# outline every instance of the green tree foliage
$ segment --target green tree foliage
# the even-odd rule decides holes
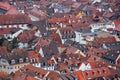
[[[0,46],[2,46],[3,42],[8,39],[4,38],[6,37],[2,37],[0,40]]]
[[[12,40],[12,47],[14,48],[18,47],[18,41],[16,37]]]

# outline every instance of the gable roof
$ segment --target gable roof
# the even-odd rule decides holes
[[[26,65],[28,66],[25,66],[18,71],[27,75],[32,76],[32,77],[37,79],[38,78],[42,79],[47,78],[49,78],[53,80],[57,80],[55,79],[59,80],[60,76],[59,73],[55,72],[56,71],[52,71],[44,70],[45,69],[35,67],[31,65]],[[56,75],[56,76],[55,77],[55,75]]]
[[[45,57],[49,59],[53,56],[52,55],[58,54],[59,53],[58,48],[56,42],[53,42],[53,41],[47,46],[42,47],[43,52],[44,56]]]
[[[120,52],[118,51],[110,51],[108,52],[102,55],[104,56],[100,57],[108,62],[111,62],[112,61],[114,65],[115,63],[115,62],[120,55]]]
[[[115,19],[117,20],[114,20],[115,28],[116,30],[120,31],[120,20],[119,19]]]
[[[7,48],[4,46],[0,46],[0,56],[3,55],[7,54],[8,52]]]
[[[19,34],[18,38],[20,41],[26,43],[24,42],[28,42],[33,39],[35,32],[36,31],[30,30],[26,31],[22,32],[24,33]]]
[[[0,15],[0,25],[2,25],[7,24],[5,25],[10,24],[26,24],[32,21],[30,19],[27,15],[23,14],[13,14],[15,15],[11,14],[6,14],[8,15]]]
[[[103,44],[102,46],[105,48],[109,49],[110,50],[119,50],[120,48],[119,49],[120,45],[120,41],[115,41],[117,42],[113,41],[112,42],[108,42]]]
[[[72,46],[82,51],[83,52],[87,51],[87,47],[85,45],[79,44],[79,42],[74,41],[70,40],[66,40],[64,44],[65,47]]]
[[[46,28],[47,26],[47,21],[46,20],[42,20],[40,21],[33,21],[30,23],[29,24],[33,25],[31,26],[35,26],[39,29],[37,30],[40,30],[40,32],[42,35],[43,36],[48,36],[48,33]]]
[[[6,54],[0,57],[0,59],[4,59],[8,61],[8,63],[12,65],[17,64],[21,63],[19,61],[19,59],[21,59],[22,57],[23,61],[22,63],[26,62],[26,60],[24,59],[28,58],[28,53],[26,52],[20,52],[18,53],[12,53]],[[12,63],[11,60],[15,60],[15,63]],[[24,60],[25,60],[25,61],[24,62]]]
[[[74,30],[70,27],[65,27],[67,28],[62,28],[58,29],[60,30],[60,33],[63,39],[69,38],[68,39],[73,37],[74,39],[76,36]]]

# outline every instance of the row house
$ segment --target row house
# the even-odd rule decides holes
[[[113,41],[112,42],[108,42],[101,45],[101,49],[105,49],[114,50],[119,50],[120,45],[120,41],[115,41],[117,42]]]
[[[66,40],[68,41],[65,41],[64,45],[65,47],[72,46],[80,50],[80,52],[85,53],[88,49],[85,45],[81,44],[79,44],[79,42],[74,41],[70,40]],[[84,56],[85,56],[85,55],[84,54]]]
[[[65,41],[69,39],[70,40],[71,40],[75,41],[76,35],[74,31],[71,27],[65,27],[67,28],[62,28],[58,29],[56,33],[58,33],[61,39],[62,43],[63,45]]]
[[[75,41],[81,43],[82,44],[86,44],[87,43],[87,39],[85,42],[85,37],[90,36],[94,36],[98,34],[98,32],[91,32],[91,29],[88,27],[79,27],[75,28],[75,30],[76,37]],[[90,40],[91,42],[94,38],[91,38],[91,41],[90,38],[88,39]]]
[[[45,58],[39,58],[41,59],[37,59],[33,62],[32,63],[33,66],[39,68],[41,68],[47,70],[55,70],[55,65],[57,64],[55,60],[51,58],[52,59],[48,60]]]
[[[93,32],[95,32],[101,29],[101,30],[106,31],[108,30],[106,29],[115,29],[115,25],[114,22],[111,22],[107,23],[98,23],[90,24],[91,30]]]
[[[60,78],[60,74],[58,72],[47,70],[43,70],[45,69],[35,67],[31,65],[26,65],[28,66],[25,66],[19,70],[20,71],[15,74],[15,75],[19,77],[18,74],[19,73],[24,73],[28,75],[29,76],[30,76],[36,80],[36,79],[39,80],[59,80]],[[55,77],[55,75],[56,75],[56,76]],[[14,77],[15,77],[15,76],[14,75]]]
[[[39,54],[40,52],[41,56],[47,58],[45,59],[49,59],[54,55],[59,53],[58,46],[57,48],[57,43],[52,41],[49,45],[44,46],[39,49]]]
[[[115,50],[117,51],[113,50],[115,51],[109,51],[103,55],[102,54],[101,58],[106,61],[110,64],[115,65],[113,64],[118,64],[119,63],[120,55],[120,50]]]
[[[13,72],[13,73],[20,69],[22,67],[29,64],[29,60],[28,55],[26,52],[21,52],[23,53],[20,52],[18,53],[9,53],[4,55],[0,57],[0,71],[3,72],[8,73],[9,74]]]
[[[61,74],[60,76],[60,80],[78,80],[78,77],[73,73],[69,73],[71,74]]]
[[[80,71],[81,70],[73,72],[78,76],[78,80],[92,80],[92,79],[101,77],[103,77],[99,79],[101,80],[105,80],[103,78],[111,75],[110,69],[106,67],[101,67],[103,68],[98,68],[90,70]],[[106,73],[107,73],[107,74],[106,75]]]
[[[49,36],[49,34],[47,30],[47,21],[45,20],[41,20],[39,21],[33,21],[30,23],[28,24],[32,27],[37,29],[36,30],[35,36],[40,37],[45,37]]]
[[[0,28],[16,28],[29,29],[27,27],[28,23],[32,22],[31,21],[30,19],[27,15],[23,14],[17,14],[15,15],[11,14],[7,14],[9,15],[4,15],[0,16]]]
[[[47,15],[46,13],[38,9],[35,8],[31,10],[26,10],[26,12],[24,13],[28,14],[32,21],[37,21],[45,19]]]

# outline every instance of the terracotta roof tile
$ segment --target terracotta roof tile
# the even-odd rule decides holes
[[[34,51],[30,51],[28,52],[30,60],[32,58],[40,58],[42,56],[40,54]]]
[[[0,2],[0,8],[2,8],[6,10],[15,10],[15,7],[10,5],[8,2]]]
[[[83,71],[78,70],[80,71],[75,71],[74,73],[78,76],[78,80],[86,80],[83,75],[82,72]]]
[[[8,53],[7,48],[3,46],[4,47],[0,46],[0,55],[3,55]]]
[[[115,37],[114,36],[112,37],[113,36],[109,37],[99,38],[97,38],[92,42],[93,46],[96,46],[97,47],[104,43],[106,43],[116,41]]]
[[[1,36],[5,34],[10,34],[11,29],[9,28],[0,28],[0,36]]]
[[[73,35],[75,34],[74,30],[70,27],[65,27],[67,28],[60,28],[60,32],[62,36],[66,36]]]
[[[120,31],[120,20],[118,19],[119,20],[114,20],[115,28],[116,30]]]
[[[23,42],[28,42],[32,39],[33,39],[35,32],[36,31],[29,30],[27,31],[25,31],[18,36],[18,39]]]
[[[100,61],[90,62],[90,64],[92,68],[93,69],[97,68],[106,67],[108,66],[107,62],[106,62],[102,60],[98,60]]]
[[[96,68],[92,70],[89,70],[83,71],[83,74],[86,79],[91,78],[101,77],[101,76],[105,77],[111,75],[111,73],[109,69],[110,68],[104,67],[100,68]]]
[[[8,14],[6,15],[0,15],[0,24],[26,24],[31,22],[31,20],[27,15],[23,14],[15,14],[17,15],[13,14]]]
[[[8,76],[7,75],[7,74],[3,72],[0,72],[0,77]]]

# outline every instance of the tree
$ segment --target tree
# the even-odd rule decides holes
[[[18,41],[16,37],[12,40],[12,45],[13,49],[17,47],[18,47]]]
[[[8,40],[3,36],[0,40],[0,46],[2,46],[3,42],[6,40]]]

